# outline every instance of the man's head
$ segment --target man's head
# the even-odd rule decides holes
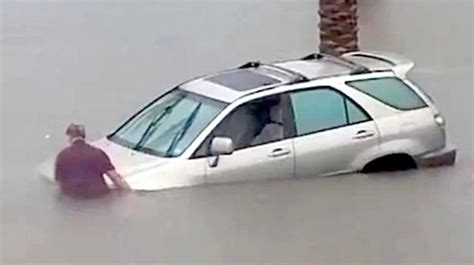
[[[66,134],[68,138],[69,143],[72,144],[75,140],[79,139],[80,140],[84,140],[86,136],[85,129],[84,125],[71,123],[66,130]]]

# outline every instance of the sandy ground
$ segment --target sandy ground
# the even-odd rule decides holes
[[[206,186],[157,192],[114,196],[92,201],[76,201],[58,196],[56,187],[38,178],[35,169],[38,163],[64,145],[63,128],[68,122],[78,120],[88,124],[91,139],[103,135],[146,102],[182,80],[204,73],[234,66],[251,59],[269,60],[296,57],[316,49],[316,1],[236,1],[225,4],[221,1],[193,2],[94,3],[90,2],[58,3],[2,3],[1,80],[1,263],[81,263],[102,264],[108,262],[121,264],[171,262],[279,262],[392,264],[420,262],[434,264],[472,263],[473,259],[473,80],[472,1],[361,1],[361,43],[364,48],[381,49],[404,53],[420,63],[412,76],[431,94],[448,121],[450,140],[459,147],[459,161],[455,167],[428,169],[390,174],[352,175]],[[443,21],[445,15],[453,15],[451,19]]]

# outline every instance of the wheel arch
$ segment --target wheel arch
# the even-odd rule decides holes
[[[362,171],[366,165],[374,161],[387,157],[397,155],[406,155],[415,161],[414,157],[427,151],[424,145],[417,141],[409,139],[399,139],[383,143],[377,146],[364,151],[356,157],[352,164],[353,169],[357,171]]]

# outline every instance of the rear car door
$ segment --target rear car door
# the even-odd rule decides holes
[[[324,86],[294,91],[290,95],[296,133],[294,140],[295,158],[295,175],[299,177],[336,174],[356,170],[354,162],[371,149],[378,148],[379,142],[379,134],[376,125],[367,112],[362,109],[358,104],[340,92],[330,87]]]
[[[232,138],[235,151],[229,155],[220,155],[216,166],[206,165],[206,183],[213,183],[274,178],[287,178],[293,176],[294,156],[292,141],[289,136],[293,133],[289,127],[289,100],[287,95],[277,95],[249,102],[242,105],[233,110],[213,131],[206,139],[194,155],[196,157],[204,157],[209,160],[214,158],[209,154],[210,141],[216,136]]]

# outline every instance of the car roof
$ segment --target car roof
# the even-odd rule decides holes
[[[367,63],[367,60],[359,60],[362,58],[361,53],[344,55],[340,57],[326,54],[319,54],[315,53],[299,59],[276,62],[268,64],[257,62],[249,62],[237,68],[224,71],[194,79],[180,85],[181,89],[198,94],[224,102],[230,103],[244,96],[284,85],[294,84],[316,79],[353,74],[369,73],[375,71],[393,70],[400,62],[405,63],[408,61],[401,61],[399,57],[395,57],[399,60],[393,62],[386,58],[376,57],[372,56],[371,59],[377,62]]]

